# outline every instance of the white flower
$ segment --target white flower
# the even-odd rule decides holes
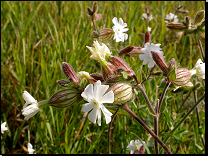
[[[151,14],[149,16],[145,13],[143,13],[142,18],[143,20],[148,19],[150,22],[153,18]]]
[[[112,39],[116,39],[116,42],[120,42],[121,40],[123,42],[128,39],[128,34],[124,33],[125,32],[129,30],[128,28],[124,28],[127,26],[127,23],[124,23],[122,19],[123,18],[119,18],[119,22],[118,23],[117,17],[114,17],[112,20],[112,21],[114,24],[113,28],[112,26],[114,33],[115,31],[114,38]]]
[[[81,79],[82,82],[84,82],[84,80],[90,78],[91,77],[89,73],[84,71],[81,71],[77,73],[77,77],[80,79]]]
[[[148,25],[148,30],[150,33],[151,29]]]
[[[96,124],[96,120],[98,119],[98,125],[101,126],[101,109],[106,119],[106,124],[108,124],[111,120],[112,113],[105,108],[103,104],[104,103],[113,103],[114,101],[114,95],[113,91],[110,91],[104,95],[104,93],[108,90],[109,86],[110,85],[101,85],[101,81],[99,79],[94,85],[94,90],[93,88],[93,84],[89,84],[82,93],[81,95],[84,99],[85,100],[89,102],[85,104],[83,104],[82,111],[84,112],[88,112],[92,109],[93,109],[88,115],[88,119],[95,124]]]
[[[191,71],[190,69],[191,75],[197,74],[196,75],[200,78],[205,79],[205,63],[203,63],[201,59],[198,59],[198,60],[195,65],[195,66]]]
[[[4,132],[8,130],[8,128],[6,126],[6,122],[5,122],[1,124],[1,133],[4,134]]]
[[[111,54],[111,53],[108,47],[103,43],[102,43],[101,47],[100,44],[97,42],[99,41],[93,41],[94,43],[93,45],[94,47],[85,46],[91,51],[92,56],[91,54],[90,58],[98,61],[102,61],[105,60],[106,53],[107,54]]]
[[[146,65],[149,61],[148,68],[153,68],[154,66],[154,61],[152,57],[151,51],[154,51],[160,54],[160,55],[162,58],[164,54],[163,51],[159,51],[162,50],[159,46],[162,44],[155,44],[151,43],[150,45],[147,41],[147,43],[145,43],[144,48],[143,47],[140,51],[144,54],[140,54],[139,56],[140,60],[143,60],[143,65]]]
[[[143,144],[138,140],[133,141],[135,140],[131,140],[129,145],[127,146],[127,150],[129,150],[131,155],[132,153],[133,155],[134,151],[138,150],[138,152]],[[143,143],[145,143],[144,140]]]
[[[37,100],[36,100],[26,91],[24,91],[23,95],[22,95],[24,99],[26,102],[24,106],[23,107],[22,114],[26,117],[23,119],[27,120],[32,117],[40,110],[38,106]],[[27,105],[30,104],[29,106]]]
[[[28,146],[28,150],[29,154],[37,154],[33,152],[35,151],[33,148],[33,147],[31,143],[28,143],[27,146]]]
[[[169,23],[168,22],[173,20],[172,24],[173,23],[178,23],[178,20],[177,15],[170,13],[167,15],[166,14],[165,23]]]

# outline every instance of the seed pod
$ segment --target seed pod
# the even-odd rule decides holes
[[[133,91],[132,86],[125,83],[118,83],[114,85],[110,88],[109,88],[108,92],[111,91],[113,91],[114,95],[114,103],[112,104],[120,104],[124,103],[128,101],[132,98],[133,94]]]
[[[108,61],[106,66],[102,66],[102,73],[104,80],[106,80],[111,77],[111,76],[116,75],[118,74],[117,69],[114,65],[109,62]]]
[[[168,68],[164,60],[160,55],[160,54],[154,51],[151,51],[153,60],[154,60],[158,67],[166,74],[168,73]]]
[[[80,95],[82,94],[78,92],[80,91],[78,91],[74,89],[67,89],[59,91],[52,95],[50,99],[49,100],[50,107],[51,106],[58,108],[65,108],[70,106],[81,101]]]
[[[93,5],[93,13],[94,15],[97,11],[98,5],[96,1]]]
[[[79,81],[77,76],[76,75],[76,74],[71,66],[72,65],[67,64],[69,63],[63,62],[62,63],[62,69],[65,75],[69,81],[73,80],[74,84],[77,86]]]
[[[194,20],[194,25],[198,25],[196,26],[200,25],[200,24],[203,20],[205,17],[205,10],[202,10],[198,12],[197,13]]]
[[[186,25],[178,23],[169,23],[168,25],[167,23],[167,28],[171,29],[172,30],[179,31],[183,31],[188,29],[188,27]]]
[[[189,81],[190,83],[191,74],[189,70],[184,68],[180,68],[178,69],[177,69],[175,73],[176,73],[176,78],[173,82],[174,85],[179,86],[183,86],[187,84]]]
[[[99,36],[101,40],[106,40],[104,41],[109,40],[110,40],[114,34],[114,31],[112,29],[106,28],[99,31]]]
[[[145,34],[145,43],[148,43],[146,42],[150,43],[151,39],[151,36],[149,31],[147,30]]]

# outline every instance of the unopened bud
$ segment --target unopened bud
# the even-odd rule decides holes
[[[104,41],[109,40],[110,40],[114,34],[114,31],[112,29],[106,28],[99,31],[99,36],[101,40],[106,40]]]
[[[92,73],[91,75],[90,73],[90,76],[97,80],[100,80],[102,83],[104,81],[103,76],[100,74],[96,73]]]
[[[71,83],[71,82],[64,80],[57,80],[56,82],[60,85],[64,87],[65,87],[69,84]]]
[[[161,70],[166,74],[168,73],[168,68],[164,60],[160,55],[160,54],[154,51],[151,51],[152,55],[152,57],[154,61]]]
[[[87,6],[87,11],[88,15],[92,16],[93,14],[93,12],[91,8]]]
[[[104,80],[106,80],[111,77],[111,76],[116,75],[118,74],[117,69],[114,65],[109,62],[106,62],[108,63],[104,66],[102,66],[102,73]]]
[[[124,62],[121,58],[113,56],[110,56],[109,59],[111,60],[109,60],[117,69],[121,69],[125,71],[126,71],[130,72],[129,73],[128,72],[129,76],[134,76],[135,74],[133,70]]]
[[[148,43],[146,42],[150,43],[151,39],[151,36],[149,31],[147,30],[145,34],[145,43]]]
[[[93,13],[94,15],[97,11],[98,5],[96,1],[93,5]]]
[[[201,25],[199,24],[204,20],[205,16],[205,10],[202,10],[198,12],[197,13],[194,20],[194,25],[199,26],[197,25]]]
[[[109,88],[108,92],[111,91],[113,91],[114,95],[114,103],[112,104],[120,104],[124,103],[128,101],[132,98],[133,94],[132,86],[125,83],[118,83],[114,85],[110,88]]]
[[[168,25],[167,23],[167,28],[171,29],[169,30],[182,31],[189,29],[188,28],[186,25],[178,23],[169,23]]]
[[[77,76],[76,75],[76,74],[73,69],[68,63],[64,62],[62,62],[62,69],[65,75],[70,82],[72,80],[77,87],[79,81]]]
[[[179,86],[183,86],[187,84],[189,81],[190,83],[191,74],[189,70],[184,68],[180,68],[178,69],[177,69],[175,73],[176,73],[176,78],[173,82],[174,85]]]
[[[186,10],[178,10],[178,12],[183,13],[188,13],[190,11]]]
[[[151,75],[160,76],[164,73],[161,71],[155,71],[157,72],[152,72]]]
[[[49,100],[49,104],[54,107],[59,108],[65,108],[70,106],[81,101],[80,94],[81,96],[81,92],[77,91],[73,89],[67,89],[59,91],[57,93],[53,94]]]
[[[142,54],[144,54],[139,50],[143,49],[141,47],[129,46],[125,48],[121,50],[120,50],[119,55],[120,57],[123,53],[124,54],[128,56],[132,56]]]

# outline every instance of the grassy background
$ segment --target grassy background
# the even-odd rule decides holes
[[[5,135],[1,135],[1,153],[11,154],[12,153],[27,153],[27,143],[31,142],[37,153],[45,154],[66,153],[97,153],[108,153],[107,146],[107,126],[102,116],[102,123],[101,127],[93,124],[83,118],[84,113],[80,110],[83,103],[78,103],[70,108],[58,109],[50,107],[44,108],[36,115],[28,121],[24,121],[24,116],[20,113],[25,102],[22,97],[23,90],[27,90],[33,97],[39,101],[49,98],[52,94],[61,89],[56,82],[56,80],[65,79],[61,66],[62,62],[66,62],[73,66],[75,72],[86,71],[90,73],[101,72],[100,65],[94,60],[89,59],[90,52],[85,45],[92,46],[93,42],[92,33],[94,30],[92,23],[86,18],[87,6],[92,7],[93,2],[87,1],[77,2],[73,1],[65,2],[11,2],[1,1],[1,122],[6,121],[10,131]],[[144,38],[138,34],[146,32],[146,23],[141,18],[146,6],[152,13],[154,19],[150,22],[152,43],[160,43],[165,55],[166,62],[168,62],[173,56],[182,68],[192,69],[196,62],[200,57],[200,52],[195,39],[193,36],[184,36],[176,42],[172,42],[171,33],[168,37],[168,31],[165,25],[164,19],[168,13],[174,12],[179,2],[171,1],[155,1],[151,2],[122,1],[103,1],[98,3],[98,13],[102,14],[101,20],[95,22],[98,30],[105,28],[113,28],[112,17],[122,18],[127,24],[129,29],[128,33],[129,39],[123,43],[117,43],[112,38],[109,42],[104,42],[111,50],[114,55],[118,56],[117,51],[129,45],[142,47]],[[123,110],[119,110],[118,114],[113,125],[111,148],[113,153],[129,153],[126,148],[130,141],[137,139],[131,132],[133,132],[147,143],[150,153],[154,153],[154,140],[146,131]],[[197,120],[195,111],[194,111],[175,132],[170,138],[166,144],[170,148],[173,153],[205,153],[200,137],[197,125]],[[165,101],[166,107],[161,115],[159,122],[159,137],[162,141],[166,138],[167,134],[194,104],[192,95],[184,105],[181,101],[186,97],[182,93],[174,94],[168,92]],[[129,102],[129,106],[153,131],[153,118],[148,112],[147,106],[140,92],[138,96],[139,101]],[[192,17],[192,23],[196,13],[200,10],[205,9],[205,1],[197,1],[185,2],[181,1],[182,9],[187,9],[190,13],[182,14],[178,14],[179,21],[183,20],[185,16]],[[141,62],[138,57],[130,58],[123,56],[121,58],[125,60],[136,73],[139,79],[143,80],[147,69]],[[144,84],[146,91],[151,103],[155,104],[155,94],[156,86],[160,84],[162,77],[156,77]],[[205,134],[205,109],[204,104],[200,104],[199,108],[202,127],[202,134]],[[158,98],[163,89],[159,89]],[[203,94],[198,91],[198,97]],[[161,153],[166,153],[162,148]]]

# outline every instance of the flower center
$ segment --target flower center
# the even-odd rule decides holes
[[[93,103],[96,107],[100,107],[100,103],[98,102],[96,101],[98,100],[93,99]]]

